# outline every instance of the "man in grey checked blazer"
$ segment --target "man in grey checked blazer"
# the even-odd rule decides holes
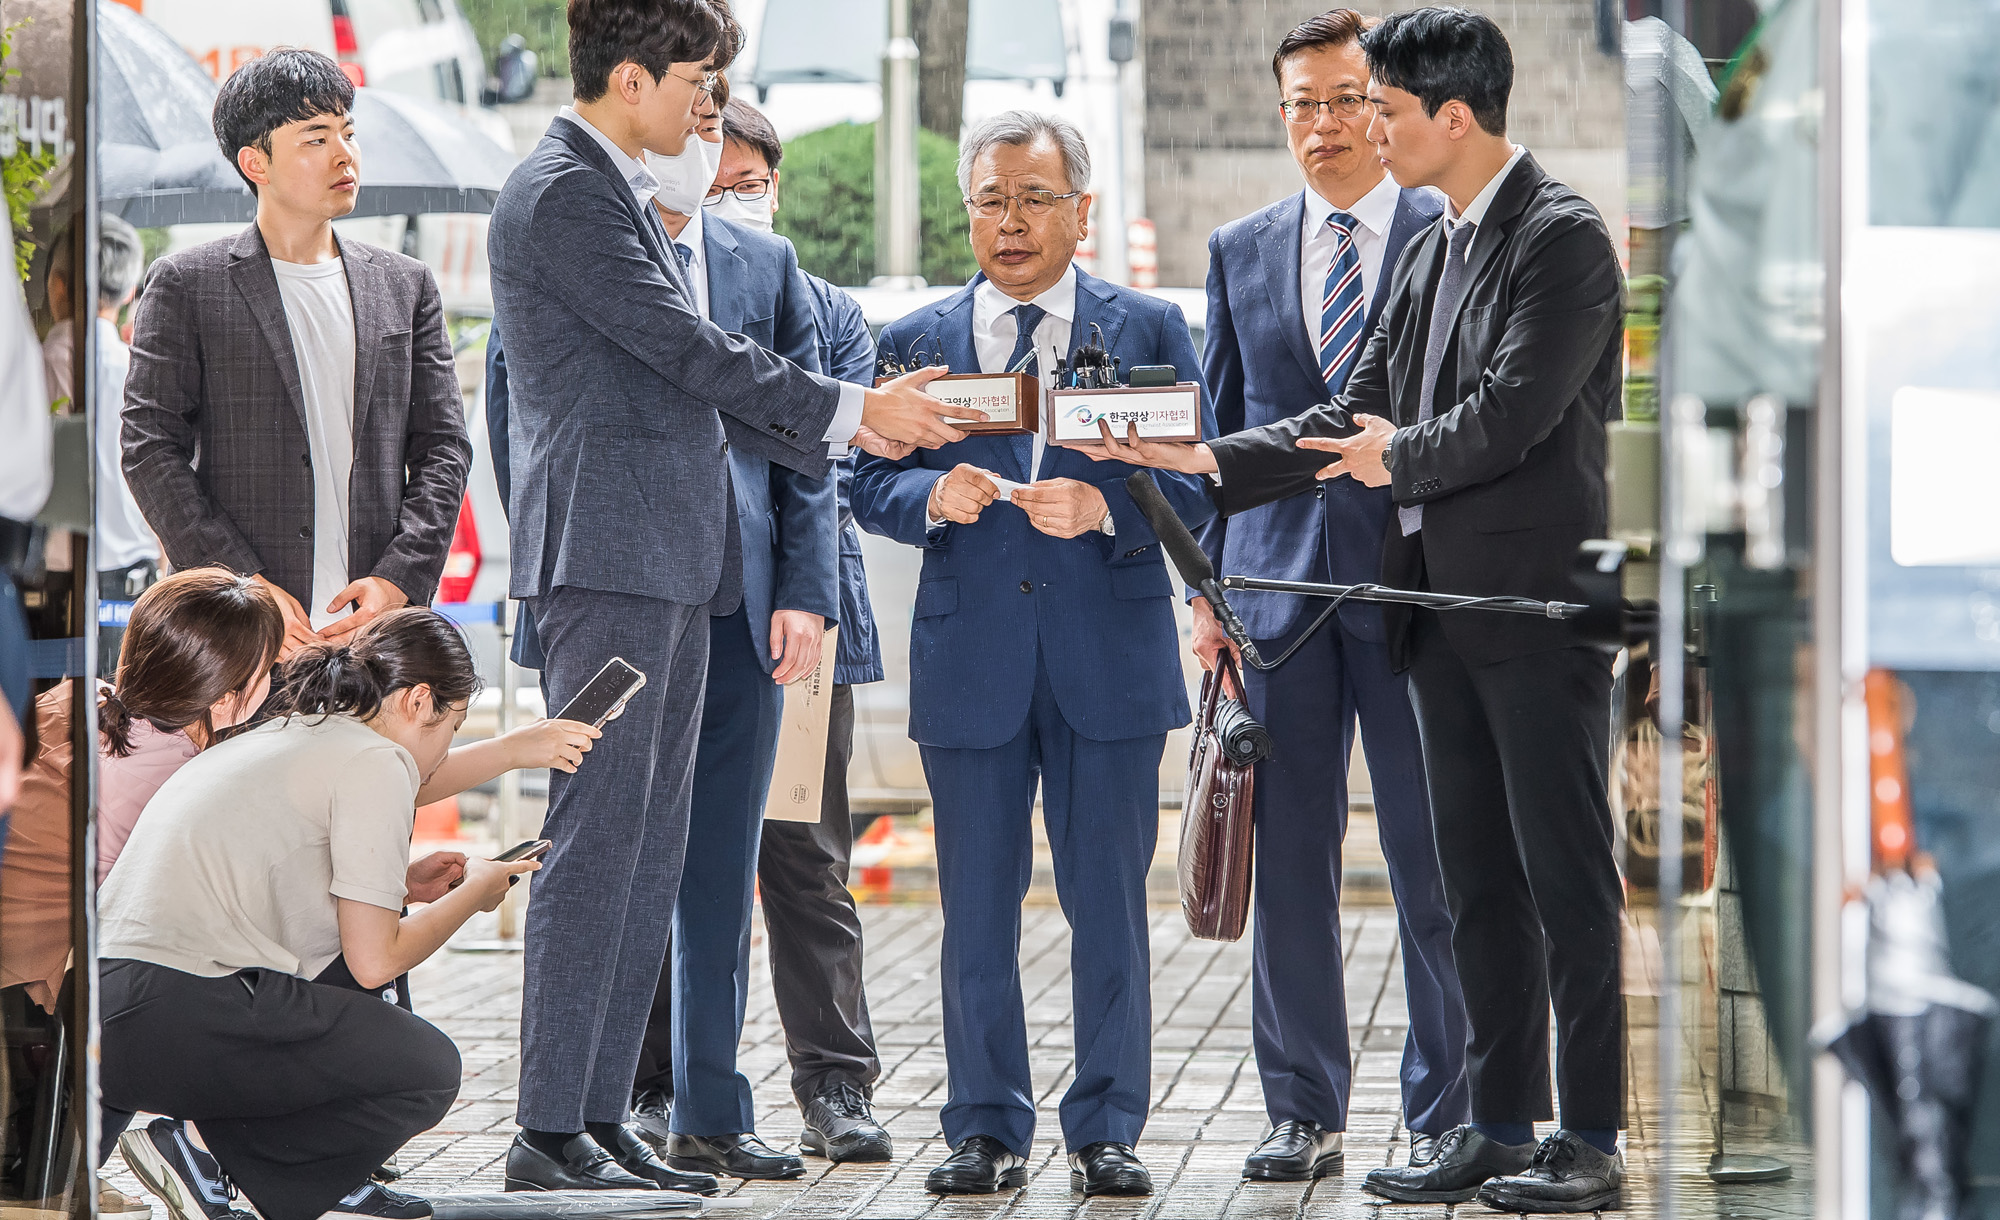
[[[529,601],[547,657],[543,682],[551,707],[562,707],[611,657],[621,657],[650,679],[576,774],[554,776],[543,836],[553,841],[528,912],[518,1116],[523,1129],[508,1157],[509,1189],[631,1188],[648,1180],[675,1189],[701,1189],[661,1165],[625,1123],[647,1015],[661,969],[687,838],[692,763],[706,678],[709,615],[731,613],[741,598],[741,550],[727,456],[732,445],[811,477],[829,472],[830,450],[851,441],[888,454],[955,440],[944,405],[920,392],[933,373],[873,391],[812,374],[702,319],[650,199],[658,189],[641,153],[679,154],[694,128],[707,73],[732,59],[742,36],[724,7],[701,0],[577,0],[568,11],[575,100],[512,175],[494,210],[489,239],[497,324],[505,335],[509,387],[513,596]]]
[[[311,52],[286,51],[242,68],[218,96],[216,127],[220,143],[259,193],[258,222],[236,235],[163,257],[154,264],[137,309],[121,434],[124,472],[138,505],[176,568],[219,564],[269,583],[287,614],[287,651],[314,638],[306,616],[327,613],[326,598],[337,590],[361,610],[322,629],[337,640],[383,609],[433,598],[460,510],[471,453],[438,287],[422,262],[334,235],[330,221],[352,210],[359,166],[348,111],[354,90],[331,60]],[[325,327],[297,328],[276,272],[326,270],[353,346],[329,344]],[[353,437],[344,521],[317,512],[315,492],[328,442],[322,409],[346,416]],[[314,597],[316,534],[345,529],[345,567]],[[352,394],[301,378],[316,350],[352,363]]]

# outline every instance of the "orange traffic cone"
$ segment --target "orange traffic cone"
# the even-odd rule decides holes
[[[419,807],[415,812],[413,840],[421,841],[461,840],[465,837],[461,825],[459,802],[455,795],[439,801]]]

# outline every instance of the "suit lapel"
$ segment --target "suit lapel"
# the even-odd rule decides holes
[[[1263,266],[1266,289],[1281,332],[1289,349],[1315,382],[1324,380],[1314,353],[1314,337],[1307,332],[1301,293],[1302,230],[1304,215],[1304,190],[1271,210],[1256,231],[1256,242]]]
[[[269,256],[259,230],[254,224],[237,237],[231,248],[230,279],[243,299],[269,349],[301,428],[309,433],[300,373],[279,289]]]
[[[385,272],[361,243],[345,243],[335,236],[343,260],[351,302],[355,339],[355,368],[352,425],[355,437],[362,436],[372,398],[372,389],[381,345],[389,327],[383,308],[389,297],[389,286]]]
[[[1414,323],[1419,329],[1416,339],[1416,351],[1420,370],[1446,246],[1443,224],[1439,224],[1421,233],[1415,240],[1414,248],[1405,250],[1405,256],[1413,259],[1412,293],[1416,300]],[[1421,376],[1413,374],[1406,378],[1407,402],[1403,394],[1394,398],[1398,416],[1395,422],[1400,426],[1410,426],[1416,423]]]
[[[722,225],[705,216],[702,227],[709,293],[710,319],[721,330],[740,334],[748,313],[745,295],[749,287],[747,265],[739,252],[734,238],[724,230]]]
[[[1417,192],[1405,189],[1400,192],[1396,211],[1386,238],[1382,265],[1377,280],[1377,290],[1369,306],[1363,333],[1371,333],[1378,322],[1389,294],[1389,289],[1400,255],[1411,240],[1437,219],[1435,215],[1426,213],[1413,202]]]
[[[594,138],[567,118],[559,117],[551,123],[550,134],[558,139],[576,156],[602,173],[610,184],[614,195],[637,225],[644,243],[671,283],[675,285],[693,309],[694,298],[672,250],[672,243],[655,208],[650,203],[641,204],[633,194],[630,184],[622,180],[610,159]]]
[[[1455,307],[1446,356],[1455,356],[1457,335],[1456,322],[1486,269],[1491,265],[1508,242],[1513,226],[1544,175],[1530,155],[1524,152],[1521,159],[1507,175],[1475,230],[1465,272],[1464,288]]]

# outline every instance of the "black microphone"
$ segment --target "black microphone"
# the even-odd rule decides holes
[[[1214,572],[1212,565],[1194,537],[1165,498],[1149,472],[1139,470],[1128,477],[1126,487],[1138,508],[1158,536],[1168,557],[1184,582],[1197,589],[1211,608],[1220,626],[1238,649],[1246,664],[1261,669],[1265,667],[1256,647],[1228,602]]]

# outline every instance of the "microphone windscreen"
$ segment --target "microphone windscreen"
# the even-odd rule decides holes
[[[1192,534],[1163,495],[1149,472],[1140,470],[1127,477],[1126,486],[1139,510],[1159,538],[1168,557],[1185,584],[1197,588],[1216,576],[1212,565]]]

